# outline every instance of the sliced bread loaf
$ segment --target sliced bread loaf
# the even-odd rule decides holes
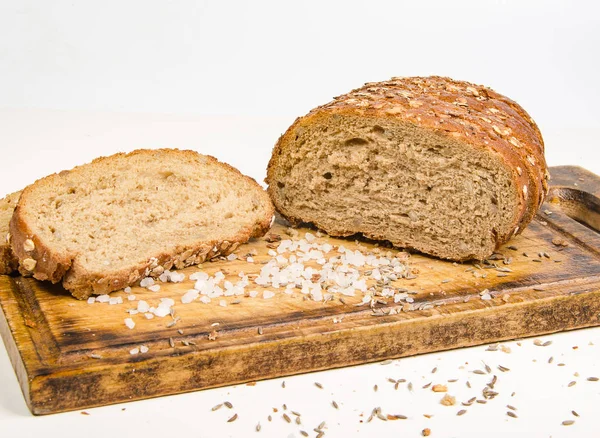
[[[10,224],[11,245],[20,262],[20,269],[32,273],[36,279],[59,282],[77,298],[83,299],[93,294],[104,294],[136,283],[144,276],[158,276],[165,270],[201,263],[219,255],[226,255],[251,238],[263,235],[269,229],[273,214],[273,207],[265,191],[252,179],[241,174],[238,170],[211,157],[188,151],[161,149],[157,150],[142,150],[96,159],[91,163],[41,179],[23,191]]]
[[[308,222],[335,236],[346,236],[361,233],[369,238],[387,240],[398,246],[453,260],[484,259],[501,244],[523,230],[540,206],[548,189],[543,140],[536,124],[517,103],[485,87],[441,77],[411,78],[396,78],[382,83],[370,83],[313,110],[307,115],[296,120],[276,144],[268,168],[268,191],[278,211],[293,223]]]
[[[9,242],[10,238],[9,229],[9,223],[21,192],[15,192],[0,200],[0,274],[9,274],[17,270],[18,266],[18,261],[11,250]]]

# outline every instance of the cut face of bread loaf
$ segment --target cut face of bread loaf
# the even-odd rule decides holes
[[[226,164],[192,151],[163,150],[142,150],[98,159],[89,164],[43,178],[24,190],[10,224],[12,248],[19,259],[21,269],[32,273],[36,279],[59,282],[76,297],[82,299],[94,294],[102,294],[134,284],[146,275],[158,276],[165,270],[187,266],[229,253],[252,237],[262,236],[268,229],[273,215],[273,207],[265,191],[253,180]]]
[[[540,206],[548,189],[548,175],[543,154],[543,141],[537,126],[524,110],[513,101],[484,87],[440,77],[424,78],[396,78],[386,82],[370,84],[346,94],[298,119],[279,140],[274,149],[267,175],[268,191],[278,211],[293,223],[309,222],[333,236],[347,236],[360,233],[370,238],[391,241],[395,246],[412,248],[424,253],[452,260],[483,259],[491,255],[498,246],[524,229]]]
[[[18,266],[18,260],[11,250],[9,240],[10,242],[9,223],[21,192],[15,192],[0,200],[0,274],[9,274],[17,270]]]

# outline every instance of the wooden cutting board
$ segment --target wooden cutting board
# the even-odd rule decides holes
[[[175,325],[173,317],[147,319],[141,314],[133,316],[136,326],[129,330],[124,323],[128,309],[137,307],[137,301],[129,301],[123,291],[111,295],[124,297],[124,304],[88,303],[74,300],[61,287],[21,277],[0,276],[0,331],[28,405],[34,414],[46,414],[306,372],[365,363],[387,359],[585,327],[600,325],[600,238],[596,232],[600,227],[600,178],[578,167],[558,167],[551,169],[553,189],[545,205],[526,231],[498,251],[513,261],[507,266],[502,259],[479,265],[451,263],[419,255],[410,256],[410,266],[416,271],[416,278],[399,280],[393,284],[416,292],[411,306],[394,303],[358,306],[363,294],[340,301],[338,296],[325,303],[308,300],[298,291],[291,295],[278,292],[273,298],[225,297],[225,308],[216,299],[208,304],[197,302],[181,304],[181,296],[194,285],[191,280],[163,285],[158,293],[135,287],[131,293],[153,305],[166,296],[175,300]],[[256,248],[255,264],[239,260],[206,263],[201,268],[210,274],[220,270],[236,281],[240,272],[257,273],[269,257],[266,239],[257,239],[235,251],[241,256]],[[375,247],[372,243],[324,237],[318,240],[367,252]],[[271,233],[287,237],[285,226],[276,223]],[[150,350],[132,356],[129,351],[144,345]],[[482,300],[479,292],[488,288],[493,299]],[[188,276],[199,269],[194,266],[183,271]]]

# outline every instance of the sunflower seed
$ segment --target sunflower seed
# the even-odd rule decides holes
[[[291,419],[285,412],[282,416],[284,420],[288,423],[291,423]]]
[[[599,378],[597,377],[588,377],[587,379],[588,381],[592,381],[594,382],[599,381]]]

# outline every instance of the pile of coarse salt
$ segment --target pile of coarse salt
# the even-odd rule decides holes
[[[393,297],[395,303],[402,301],[410,302],[407,291],[392,287],[390,282],[412,276],[404,261],[407,255],[403,253],[403,258],[393,257],[391,251],[384,255],[379,255],[372,252],[365,254],[359,250],[348,249],[343,246],[335,248],[329,243],[319,244],[313,234],[307,232],[304,239],[296,240],[282,240],[276,248],[268,251],[270,258],[252,282],[266,289],[261,295],[266,300],[275,296],[277,291],[287,294],[298,292],[318,302],[327,301],[333,298],[333,293],[352,297],[359,293],[364,294],[362,304],[371,303],[377,290],[376,284],[386,285],[381,292],[381,296],[388,298]],[[243,272],[239,273],[240,280],[234,283],[225,279],[225,275],[220,271],[211,276],[204,272],[198,272],[190,275],[190,279],[195,281],[194,287],[186,292],[181,299],[183,305],[198,300],[204,303],[210,303],[211,299],[226,296],[242,296],[257,297],[260,293],[255,290],[248,290],[252,280]],[[307,264],[318,265],[313,267]]]

